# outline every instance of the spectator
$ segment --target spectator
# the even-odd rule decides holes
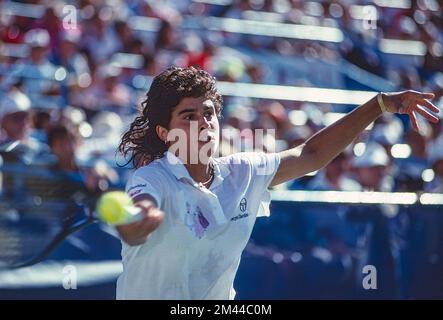
[[[123,84],[120,80],[121,68],[112,64],[102,65],[97,71],[96,80],[89,88],[87,88],[84,92],[81,98],[80,102],[90,113],[90,118],[98,112],[101,111],[113,111],[121,115],[125,115],[131,113],[129,107],[135,105],[134,97],[131,94],[130,88]]]
[[[348,154],[344,153],[341,153],[333,160],[322,170],[317,173],[313,179],[308,182],[307,187],[310,190],[325,190],[348,191],[360,191],[361,187],[359,183],[345,174],[348,172],[350,167]]]
[[[4,141],[13,140],[17,140],[21,141],[25,139],[30,126],[30,110],[31,102],[27,96],[18,90],[13,90],[6,96],[2,100],[0,112],[1,126],[4,136],[2,140]]]
[[[94,16],[87,22],[86,28],[88,31],[83,38],[83,45],[88,51],[92,59],[95,64],[99,64],[104,62],[108,59],[121,47],[121,43],[113,28],[110,28],[110,21],[104,21],[100,16],[99,12],[95,12]]]
[[[50,5],[45,8],[45,11],[42,17],[36,21],[32,27],[34,29],[43,29],[47,31],[50,36],[50,45],[52,50],[57,51],[59,46],[60,35],[63,29],[62,24],[56,12],[56,8]]]
[[[90,73],[88,62],[86,57],[82,54],[80,50],[79,43],[81,36],[81,32],[78,29],[74,30],[67,30],[62,33],[60,40],[60,45],[57,54],[53,55],[52,61],[55,65],[59,65],[64,67],[67,72],[77,77],[86,74]]]
[[[48,53],[50,38],[48,32],[43,29],[32,29],[25,34],[25,42],[30,48],[29,58],[26,58],[15,63],[11,68],[11,72],[4,80],[2,86],[7,89],[18,82],[22,82],[22,88],[25,94],[27,94],[32,101],[34,106],[46,107],[49,106],[57,106],[57,102],[47,96],[52,95],[56,95],[60,93],[60,88],[58,84],[55,80],[55,74],[58,68],[48,60]]]
[[[39,110],[34,113],[33,118],[33,131],[31,134],[31,136],[42,143],[47,144],[47,134],[51,126],[51,115],[48,111]]]
[[[90,168],[82,168],[77,164],[76,155],[80,142],[78,137],[65,126],[58,125],[50,129],[48,136],[48,143],[53,153],[57,158],[57,160],[53,168],[56,171],[60,172],[79,188],[79,185],[86,188],[87,191],[93,194],[98,194],[106,190],[116,183],[115,173],[112,169],[102,163],[97,166],[93,166]]]
[[[38,158],[38,156],[48,151],[48,147],[37,140],[31,137],[30,133],[31,129],[31,103],[28,97],[23,93],[16,89],[12,89],[0,102],[0,119],[1,129],[0,142],[3,147],[9,154],[4,158],[14,161],[23,160],[23,157],[27,157],[30,160]],[[14,146],[13,149],[6,147],[8,146]]]
[[[30,133],[31,119],[31,113],[30,111],[31,103],[28,97],[17,89],[13,89],[0,100],[0,160],[3,164],[10,165],[37,164],[45,166],[50,160],[49,151],[46,145],[33,138]],[[27,181],[24,181],[24,186],[18,190],[17,189],[18,184],[15,182],[18,178],[13,173],[5,172],[0,179],[1,183],[0,189],[3,195],[7,197],[17,197],[17,191],[24,197],[28,193]]]
[[[379,144],[371,142],[366,145],[363,155],[353,158],[352,165],[356,173],[356,179],[362,186],[363,190],[368,191],[391,191],[392,184],[387,173],[389,168],[390,160],[384,148]]]

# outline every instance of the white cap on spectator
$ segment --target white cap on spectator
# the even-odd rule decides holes
[[[367,144],[364,152],[361,156],[353,158],[352,163],[353,167],[358,168],[363,168],[379,166],[385,166],[389,164],[389,158],[384,148],[380,144],[373,142]]]
[[[29,98],[24,94],[17,90],[15,91],[11,91],[0,100],[0,119],[7,115],[12,114],[18,112],[29,111],[31,106],[31,102]]]
[[[400,119],[394,116],[389,118],[389,122],[381,124],[376,125],[372,131],[372,138],[374,141],[383,145],[392,145],[400,142],[404,131],[404,127]]]
[[[29,31],[25,34],[24,41],[27,44],[31,47],[47,47],[50,41],[50,36],[48,32],[44,29],[38,28],[37,29],[33,29]]]

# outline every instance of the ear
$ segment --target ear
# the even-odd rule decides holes
[[[161,141],[162,141],[166,143],[167,142],[168,130],[165,128],[159,125],[156,126],[156,131],[157,135]]]

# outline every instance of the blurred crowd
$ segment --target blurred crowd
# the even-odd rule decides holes
[[[236,48],[247,48],[262,52],[275,52],[289,59],[293,56],[330,61],[347,60],[359,67],[389,80],[399,89],[429,90],[435,92],[439,100],[443,91],[443,71],[439,60],[443,54],[443,21],[441,3],[432,0],[407,2],[405,8],[377,6],[376,16],[379,20],[362,22],[363,5],[375,6],[369,2],[361,1],[336,2],[330,1],[246,0],[224,1],[182,1],[178,4],[168,1],[122,1],[26,1],[22,2],[2,1],[2,12],[0,16],[0,89],[2,93],[2,141],[21,140],[34,149],[50,147],[55,155],[60,154],[48,139],[59,126],[64,126],[75,141],[74,151],[60,152],[66,157],[81,158],[84,162],[101,157],[113,166],[119,136],[134,116],[153,76],[170,65],[186,66],[195,65],[210,71],[218,80],[257,83],[270,83],[278,79],[280,85],[311,84],[303,78],[295,82],[287,75],[278,74],[263,63],[234,53]],[[404,119],[386,116],[380,119],[356,143],[321,172],[284,186],[291,189],[377,190],[396,191],[441,191],[442,168],[441,125],[422,124],[422,133],[416,134]],[[265,135],[261,142],[266,150],[275,145],[277,151],[299,144],[328,123],[329,114],[345,108],[329,104],[318,104],[294,101],[275,101],[230,97],[225,96],[223,128],[238,129],[242,140],[254,140],[254,129],[276,129],[275,135]],[[215,17],[334,27],[339,28],[345,36],[341,43],[335,43],[214,31],[205,31],[182,28],[190,17]],[[401,67],[391,66],[378,47],[382,38],[423,41],[427,52],[412,63]],[[366,177],[394,177],[391,182],[366,181]],[[239,151],[225,145],[221,145],[222,153]],[[232,58],[222,48],[233,48]],[[369,23],[376,23],[376,28],[368,28]],[[61,164],[62,168],[77,166]],[[298,73],[288,68],[287,73]],[[233,136],[224,136],[229,141]]]
[[[257,55],[276,54],[290,61],[292,57],[301,57],[308,63],[319,61],[334,63],[346,60],[359,68],[388,81],[399,90],[410,89],[435,92],[437,105],[443,106],[443,0],[398,1],[398,8],[385,1],[301,1],[297,0],[167,1],[140,0],[120,1],[85,0],[71,1],[0,1],[0,153],[4,162],[34,164],[49,168],[51,172],[61,172],[90,192],[98,192],[124,185],[126,172],[114,164],[120,160],[116,152],[120,136],[134,117],[153,77],[170,65],[202,67],[222,81],[287,85],[313,86],[307,79],[295,79],[299,70],[286,65],[275,71],[265,63],[239,53],[241,49],[253,50]],[[443,192],[443,137],[442,124],[420,123],[421,133],[414,132],[405,118],[392,115],[384,115],[356,141],[324,169],[279,187],[284,189],[307,190]],[[222,128],[228,129],[221,146],[222,154],[239,151],[228,144],[233,134],[247,142],[261,145],[265,150],[278,151],[301,144],[312,134],[352,107],[307,102],[258,99],[225,96]],[[344,36],[343,42],[333,42],[233,33],[212,29],[190,28],[190,22],[208,17],[331,27],[340,29]],[[383,50],[382,39],[396,39],[422,43],[423,53],[413,56],[390,54]],[[389,232],[383,222],[374,223],[374,230],[362,232],[370,240],[368,233]],[[254,129],[275,129],[275,134],[268,133],[258,141],[254,140]],[[332,233],[335,225],[342,229],[342,223],[337,213],[337,222],[330,224]],[[392,210],[379,209],[379,214],[392,215]]]

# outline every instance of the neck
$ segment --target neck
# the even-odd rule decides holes
[[[190,175],[193,179],[195,181],[198,183],[205,183],[209,181],[212,177],[211,166],[208,164],[197,163],[199,164],[185,164],[185,166]],[[210,186],[210,183],[207,183],[206,186]]]

